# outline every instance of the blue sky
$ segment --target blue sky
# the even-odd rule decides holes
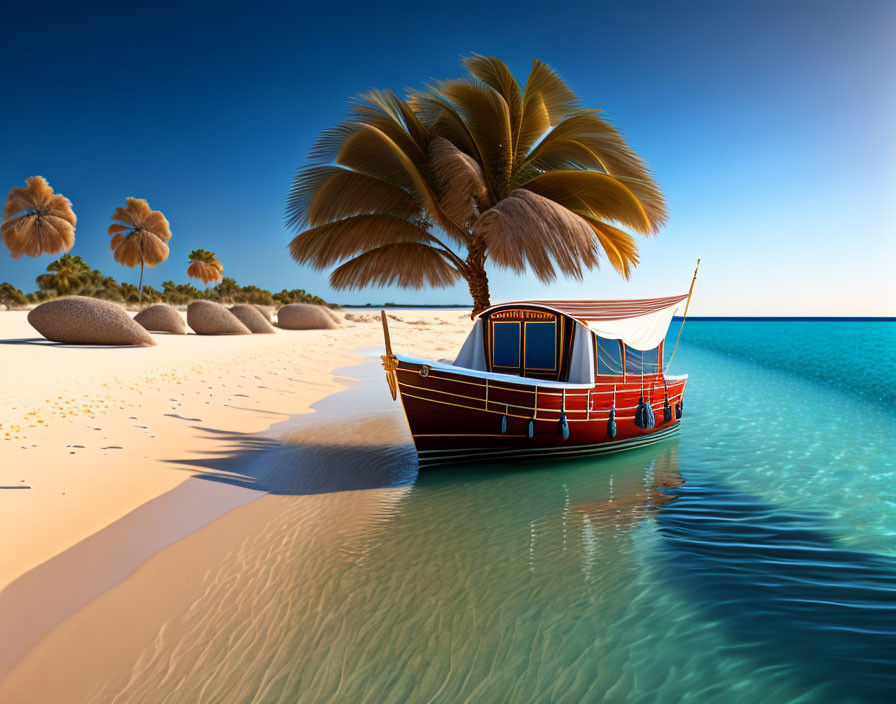
[[[136,283],[138,274],[113,262],[106,233],[110,213],[129,196],[144,197],[172,223],[171,257],[144,277],[154,287],[167,278],[186,283],[187,252],[199,247],[216,251],[228,276],[274,290],[300,287],[339,302],[466,302],[466,287],[418,292],[386,289],[334,293],[324,274],[299,267],[288,258],[282,212],[290,181],[318,133],[343,118],[350,95],[374,87],[398,89],[460,74],[459,56],[474,52],[499,56],[524,80],[532,56],[547,62],[563,75],[588,107],[602,108],[649,162],[668,199],[671,222],[657,238],[640,240],[642,264],[627,283],[606,267],[580,282],[562,280],[547,288],[532,278],[491,271],[493,301],[527,297],[643,297],[685,291],[697,256],[704,260],[692,310],[697,314],[896,315],[896,41],[896,2],[851,2],[419,3],[209,4],[16,4],[6,7],[0,52],[6,87],[0,121],[0,188],[4,191],[39,173],[72,201],[79,218],[74,252],[110,275]],[[28,291],[52,257],[14,260],[1,248],[0,278]]]

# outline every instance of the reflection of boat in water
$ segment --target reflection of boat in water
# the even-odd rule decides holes
[[[400,395],[421,466],[459,462],[564,457],[613,452],[646,445],[669,436],[677,430],[682,414],[687,375],[671,376],[664,371],[664,339],[674,312],[690,294],[664,298],[620,301],[532,301],[497,305],[482,311],[453,365],[391,353],[385,314],[386,355],[382,358],[393,397]]]
[[[671,501],[674,496],[669,490],[683,486],[685,482],[679,469],[676,443],[659,451],[645,468],[637,473],[630,473],[619,476],[614,475],[609,493],[601,499],[572,504],[571,512],[586,519],[591,526],[609,524],[619,528],[628,527],[655,514],[657,510]]]

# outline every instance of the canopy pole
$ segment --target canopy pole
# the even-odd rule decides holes
[[[693,277],[690,286],[679,332],[674,345],[673,350],[666,368],[666,372],[671,365],[682,333],[684,324],[687,316],[689,305],[695,284],[700,263],[700,259],[698,258]]]

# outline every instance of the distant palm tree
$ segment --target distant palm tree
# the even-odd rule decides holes
[[[113,224],[108,228],[108,234],[113,235],[110,245],[115,261],[129,267],[133,267],[139,264],[141,268],[138,289],[138,300],[142,300],[142,282],[144,266],[153,267],[167,259],[169,252],[168,242],[171,237],[170,224],[161,212],[152,210],[146,200],[128,197],[124,208],[118,207],[112,215]]]
[[[80,289],[89,279],[91,271],[89,267],[80,256],[65,254],[61,257],[47,265],[47,274],[42,274],[37,277],[37,283],[42,290],[53,289],[60,295],[64,295]]]
[[[213,252],[208,251],[201,249],[192,251],[189,255],[189,259],[192,263],[188,266],[187,273],[189,277],[201,280],[206,284],[213,282],[219,282],[223,280],[223,266]]]
[[[634,238],[620,227],[645,235],[656,234],[666,220],[665,199],[643,160],[596,110],[586,110],[566,84],[548,65],[535,60],[524,87],[520,86],[502,60],[476,55],[462,59],[470,77],[439,82],[402,100],[392,92],[372,90],[358,97],[347,121],[323,133],[311,151],[311,164],[297,174],[286,203],[287,224],[299,232],[289,245],[292,258],[320,270],[342,262],[330,275],[334,288],[396,285],[404,287],[447,286],[465,278],[477,313],[490,304],[486,259],[520,274],[529,268],[543,282],[553,281],[558,273],[581,279],[584,271],[598,266],[600,254],[626,279],[639,260]]]
[[[8,306],[21,306],[27,304],[27,300],[21,290],[15,287],[10,282],[2,282],[0,285],[0,304]]]
[[[60,194],[55,194],[46,180],[39,175],[26,179],[26,187],[15,187],[10,190],[3,214],[2,237],[13,258],[18,259],[24,254],[35,257],[45,254],[55,254],[69,250],[74,246],[76,218],[69,200]]]

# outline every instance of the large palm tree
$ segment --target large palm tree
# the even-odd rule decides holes
[[[15,187],[10,190],[3,214],[2,237],[13,258],[17,259],[26,254],[31,257],[68,251],[73,247],[75,238],[76,216],[68,199],[54,192],[46,180],[39,175],[26,179],[26,187]]]
[[[113,236],[110,243],[115,261],[129,267],[140,265],[140,275],[138,287],[138,300],[142,300],[142,282],[144,266],[153,267],[166,260],[169,254],[168,242],[171,237],[170,225],[162,213],[151,209],[146,200],[128,197],[124,208],[116,208],[112,216],[113,223],[108,229],[108,234]]]
[[[321,270],[339,263],[330,276],[334,288],[360,288],[367,285],[446,286],[465,278],[477,313],[490,304],[486,260],[520,273],[530,269],[540,281],[552,282],[559,273],[581,280],[584,271],[598,266],[601,254],[626,279],[638,261],[637,246],[627,230],[646,235],[655,234],[667,219],[664,198],[643,160],[596,110],[585,109],[566,83],[547,65],[535,59],[524,87],[519,84],[502,61],[477,55],[462,60],[470,76],[438,82],[403,99],[388,91],[371,91],[356,98],[348,120],[322,134],[310,153],[311,163],[299,171],[287,199],[287,223],[299,233],[289,245],[293,259]]]
[[[189,277],[201,280],[206,284],[213,282],[219,282],[223,280],[223,266],[214,253],[201,249],[190,252],[189,257],[191,264],[188,266],[187,273]]]

